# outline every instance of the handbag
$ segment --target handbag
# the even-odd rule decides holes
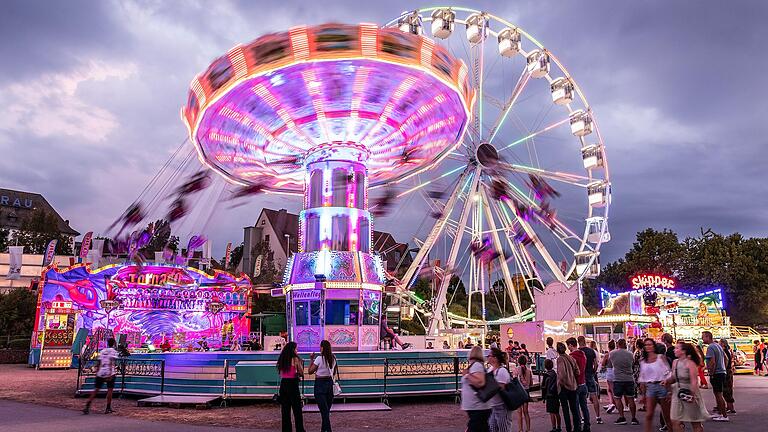
[[[334,355],[334,372],[332,376],[333,376],[333,395],[335,396],[339,396],[342,392],[342,388],[339,382],[340,380],[338,369],[338,364],[337,360]]]
[[[479,387],[472,386],[473,389],[475,389],[475,393],[479,400],[486,402],[498,394],[501,389],[492,372],[485,372],[485,382],[484,386],[477,388]]]
[[[695,397],[692,391],[686,388],[682,388],[681,384],[678,377],[678,369],[676,364],[675,371],[676,382],[679,388],[678,387],[677,397],[683,402],[687,403],[691,403],[694,401]]]
[[[528,393],[522,385],[520,381],[517,377],[513,377],[506,386],[499,394],[507,410],[514,411],[530,400],[530,397]]]

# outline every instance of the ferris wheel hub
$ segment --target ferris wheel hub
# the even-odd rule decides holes
[[[494,168],[498,163],[499,159],[499,155],[497,150],[491,143],[484,142],[477,146],[475,157],[478,162],[482,167],[487,168]]]

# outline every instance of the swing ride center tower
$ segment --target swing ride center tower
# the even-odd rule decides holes
[[[286,32],[266,35],[250,43],[234,47],[194,79],[182,115],[201,162],[231,182],[244,186],[258,185],[267,192],[303,196],[298,253],[289,258],[279,294],[285,296],[289,335],[302,351],[317,350],[321,340],[328,339],[336,350],[377,350],[385,279],[383,261],[371,251],[372,216],[369,208],[368,189],[393,184],[432,168],[460,144],[470,119],[475,94],[469,84],[467,67],[430,39],[394,29],[381,29],[372,24],[349,25],[328,24],[311,27],[295,27]]]

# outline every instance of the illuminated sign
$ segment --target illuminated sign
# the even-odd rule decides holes
[[[676,282],[673,278],[658,275],[643,274],[632,277],[631,279],[632,289],[639,289],[656,287],[661,288],[672,289],[676,288]]]

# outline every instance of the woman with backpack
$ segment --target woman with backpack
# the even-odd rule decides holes
[[[333,404],[334,392],[334,385],[333,376],[338,374],[336,358],[332,351],[330,342],[326,340],[322,340],[320,345],[321,349],[320,356],[312,353],[310,359],[309,374],[316,374],[314,385],[314,397],[317,403],[321,416],[321,432],[331,432],[330,413]]]
[[[491,432],[507,432],[511,431],[512,423],[512,418],[511,411],[508,410],[503,401],[500,394],[496,394],[488,402],[491,407],[491,415],[489,419],[489,428]],[[491,348],[488,358],[489,367],[488,371],[492,374],[503,391],[509,382],[511,377],[507,365],[506,354],[497,348]]]
[[[292,428],[291,423],[291,411],[293,411],[296,432],[304,432],[303,418],[301,402],[301,394],[299,388],[299,380],[303,375],[303,362],[298,355],[297,346],[296,342],[290,342],[285,345],[278,358],[276,366],[281,379],[278,397],[281,407],[282,421],[282,432],[291,432]]]
[[[486,373],[484,362],[483,349],[478,346],[473,346],[468,353],[468,358],[469,366],[463,371],[463,375],[461,381],[461,406],[462,410],[466,411],[468,416],[467,432],[489,432],[489,420],[492,411],[490,403],[481,401],[476,394],[478,388],[483,388],[486,383]]]
[[[532,384],[533,378],[532,372],[528,366],[528,357],[524,354],[518,357],[518,365],[515,370],[514,376],[517,377],[524,389],[528,392]],[[528,402],[526,402],[520,407],[518,419],[518,431],[530,432],[530,422],[531,424],[528,408]]]

